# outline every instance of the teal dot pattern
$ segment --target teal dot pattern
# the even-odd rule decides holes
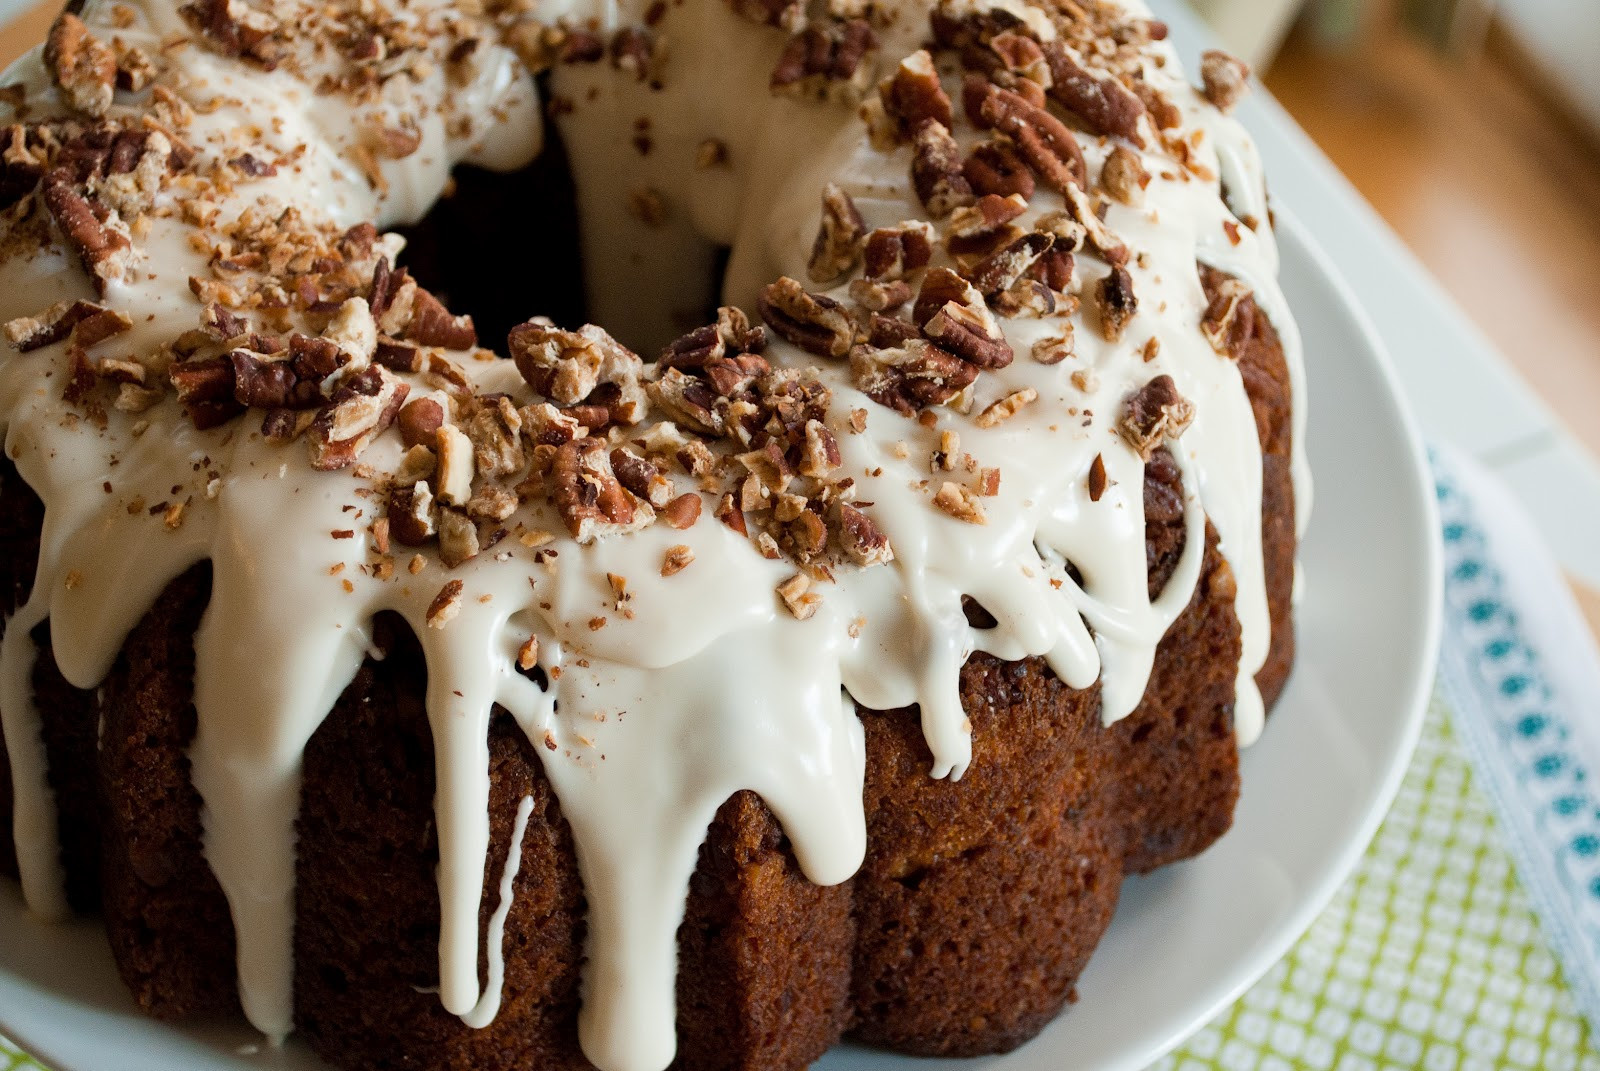
[[[1451,725],[1449,713],[1437,698],[1429,711],[1419,748],[1392,809],[1357,871],[1291,952],[1240,999],[1150,1071],[1487,1071],[1503,1068],[1537,1071],[1600,1071],[1600,1052],[1543,937],[1496,820]],[[39,1066],[0,1039],[0,1071],[42,1071]]]

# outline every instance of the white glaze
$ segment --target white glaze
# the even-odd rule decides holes
[[[866,434],[836,428],[844,463],[896,550],[892,566],[843,572],[812,619],[794,621],[772,594],[790,571],[715,522],[681,533],[662,526],[580,547],[563,537],[552,568],[512,540],[447,574],[439,564],[383,582],[366,572],[366,541],[331,538],[374,507],[352,474],[312,472],[301,449],[268,445],[248,421],[198,433],[170,398],[145,414],[146,433],[115,411],[105,431],[65,418],[63,345],[0,362],[0,404],[9,455],[48,506],[37,585],[0,645],[0,709],[17,791],[15,834],[28,902],[40,914],[63,914],[52,807],[30,692],[31,626],[48,617],[61,670],[79,688],[101,681],[128,632],[171,579],[208,557],[214,564],[212,598],[196,638],[194,782],[205,804],[205,851],[235,915],[242,1001],[251,1021],[275,1039],[291,1030],[294,829],[303,748],[369,651],[372,616],[394,609],[414,627],[426,653],[437,770],[442,1005],[475,1027],[491,1022],[499,1004],[500,942],[531,802],[523,800],[488,937],[478,927],[489,838],[488,722],[496,703],[512,713],[540,754],[573,833],[591,915],[580,1039],[601,1071],[656,1071],[673,1057],[675,933],[707,823],[733,791],[756,790],[783,823],[806,875],[823,885],[848,879],[865,853],[864,742],[854,709],[919,705],[937,777],[960,777],[972,755],[956,680],[971,652],[1043,657],[1074,688],[1102,682],[1106,720],[1127,715],[1142,696],[1157,643],[1193,594],[1208,516],[1236,575],[1243,644],[1235,718],[1241,743],[1260,732],[1261,702],[1253,684],[1270,640],[1260,543],[1261,467],[1253,417],[1235,366],[1213,353],[1196,328],[1205,303],[1193,266],[1197,258],[1246,280],[1283,339],[1293,382],[1297,522],[1308,514],[1299,341],[1275,282],[1276,252],[1266,226],[1228,242],[1217,183],[1160,177],[1165,160],[1152,151],[1144,206],[1112,209],[1107,223],[1145,262],[1132,265],[1141,311],[1116,345],[1078,321],[1076,359],[1049,367],[1028,359],[1033,341],[1060,329],[1052,320],[1005,321],[1018,360],[979,379],[974,411],[1016,389],[1034,387],[1039,401],[995,429],[941,411],[967,452],[1004,473],[984,526],[963,525],[931,508],[927,461],[939,435],[860,396],[842,365],[821,368],[837,413],[870,410]],[[579,187],[590,302],[596,321],[640,346],[658,341],[672,310],[700,306],[714,246],[733,246],[725,298],[750,309],[756,289],[781,273],[803,278],[824,181],[849,189],[871,226],[923,216],[907,187],[909,151],[878,152],[848,109],[768,96],[764,87],[784,35],[735,19],[721,0],[687,0],[660,28],[671,44],[659,92],[601,65],[557,69],[554,90],[582,104],[562,125]],[[541,135],[532,86],[506,51],[490,48],[470,86],[448,90],[439,74],[390,103],[397,114],[427,111],[421,150],[385,171],[390,191],[380,197],[344,155],[355,115],[280,72],[268,75],[190,48],[183,60],[196,102],[214,93],[232,99],[197,121],[196,142],[308,147],[302,168],[246,188],[345,227],[370,218],[384,226],[421,217],[458,159],[512,167],[533,153]],[[1115,433],[1122,400],[1158,373],[1171,374],[1198,414],[1174,450],[1185,479],[1189,542],[1173,580],[1153,603],[1147,598],[1141,460]],[[135,276],[106,295],[137,322],[114,346],[135,348],[192,326],[199,309],[181,281],[204,268],[175,222],[156,221]],[[1239,214],[1267,218],[1259,161],[1241,127],[1198,100],[1171,58],[1148,73],[1204,135],[1196,157],[1224,177]],[[0,321],[93,292],[74,261],[57,250],[0,262]],[[547,16],[611,27],[638,22],[644,3],[552,8]],[[672,211],[666,228],[646,228],[619,209],[639,186],[657,189]],[[460,615],[440,630],[426,627],[426,610],[447,576],[464,581]],[[923,37],[923,4],[907,3],[882,52],[897,58]],[[516,650],[531,633],[554,680],[546,693],[515,671]],[[169,3],[145,0],[129,39],[181,30]],[[528,393],[509,363],[467,362],[481,389]],[[189,504],[178,530],[126,504],[170,500],[179,483]],[[453,140],[430,102],[500,122]],[[730,167],[696,171],[694,150],[708,136],[727,143]],[[53,99],[35,55],[12,69],[47,108]],[[691,545],[697,564],[668,579],[658,573],[667,546]],[[628,577],[633,618],[611,612],[607,573]],[[1000,623],[981,632],[965,624],[961,597],[974,596]],[[1110,485],[1096,504],[1082,490],[1093,458],[1103,456]],[[641,158],[631,146],[634,118],[650,116],[654,149]],[[517,516],[530,528],[562,530],[554,511],[535,505]],[[381,469],[401,452],[391,433],[362,458]],[[814,359],[776,342],[774,363],[810,366]],[[1073,369],[1093,369],[1099,384],[1085,393],[1067,381]],[[488,940],[491,991],[479,992],[478,958]],[[1092,176],[1110,147],[1083,137]],[[266,114],[283,118],[279,129],[238,133]],[[1136,352],[1154,335],[1161,353],[1147,365]],[[1033,215],[1060,204],[1041,191]]]

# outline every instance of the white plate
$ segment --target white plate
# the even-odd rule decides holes
[[[1126,884],[1115,920],[1079,985],[1081,1000],[1033,1042],[1006,1056],[931,1062],[841,1047],[817,1064],[818,1071],[991,1071],[1136,1071],[1171,1048],[1235,998],[1287,951],[1353,868],[1391,802],[1418,735],[1432,680],[1438,629],[1439,560],[1432,490],[1424,455],[1380,346],[1344,285],[1298,223],[1280,213],[1283,284],[1307,342],[1310,405],[1309,451],[1316,478],[1316,509],[1301,555],[1306,579],[1295,674],[1262,740],[1244,755],[1242,794],[1233,830],[1202,857]],[[173,1028],[143,1018],[123,991],[99,927],[91,922],[51,927],[27,917],[13,885],[0,892],[0,1028],[60,1071],[254,1071],[261,1068],[325,1071],[302,1046],[257,1053],[257,1038],[241,1027]]]

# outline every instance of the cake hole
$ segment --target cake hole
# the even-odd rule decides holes
[[[962,609],[968,624],[973,629],[983,631],[992,630],[998,627],[998,621],[984,606],[971,596],[965,594],[962,598]]]

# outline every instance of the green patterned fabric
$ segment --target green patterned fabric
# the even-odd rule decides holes
[[[1600,1054],[1544,943],[1487,803],[1449,726],[1448,712],[1436,700],[1398,799],[1359,868],[1291,953],[1238,1001],[1150,1071],[1288,1071],[1292,1068],[1350,1071],[1488,1071],[1499,1067],[1543,1071],[1600,1071]],[[0,1071],[38,1071],[39,1066],[0,1042]]]

